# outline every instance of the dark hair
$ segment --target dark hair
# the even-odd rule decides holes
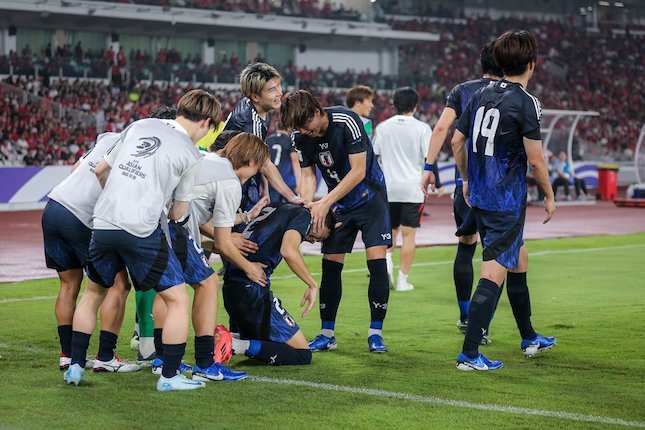
[[[488,74],[500,77],[504,76],[504,72],[502,70],[495,61],[495,58],[493,54],[493,48],[496,41],[491,41],[483,46],[480,55],[480,63],[482,70],[482,74]]]
[[[370,88],[364,85],[356,85],[348,90],[346,94],[346,105],[351,109],[356,102],[361,102],[366,99],[374,96],[374,91]]]
[[[305,90],[298,90],[286,97],[281,106],[281,122],[290,129],[297,129],[303,127],[314,117],[317,112],[323,112],[323,108],[318,100]]]
[[[395,107],[398,114],[402,114],[410,112],[414,110],[417,105],[419,101],[419,97],[417,91],[409,87],[403,87],[397,89],[394,94],[393,99],[393,103]]]
[[[216,138],[212,144],[208,148],[210,152],[215,152],[220,150],[224,148],[231,139],[243,131],[237,130],[227,130],[221,132]]]
[[[175,119],[177,115],[177,109],[166,105],[159,105],[153,109],[150,113],[148,117],[150,118],[165,119]]]
[[[506,76],[515,76],[522,75],[527,69],[529,63],[537,60],[537,40],[531,33],[525,30],[518,31],[507,31],[496,39],[493,50],[495,60]]]

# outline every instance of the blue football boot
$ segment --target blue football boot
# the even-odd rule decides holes
[[[523,339],[521,342],[521,347],[523,354],[527,357],[532,357],[541,352],[552,348],[556,343],[556,337],[545,337],[536,332],[536,337],[533,339]]]
[[[337,349],[337,345],[335,337],[336,336],[328,337],[322,334],[320,334],[313,339],[313,340],[309,342],[309,349],[313,352],[334,350]]]
[[[488,359],[481,353],[475,358],[471,359],[461,352],[457,359],[457,369],[464,371],[481,371],[494,370],[499,369],[503,367],[503,363],[500,361],[492,361]]]
[[[377,334],[374,334],[368,337],[368,343],[370,352],[380,353],[384,353],[389,351],[383,342],[383,340],[381,336]]]
[[[196,365],[192,369],[193,380],[206,382],[209,381],[223,381],[221,380],[231,381],[244,379],[249,375],[245,372],[238,372],[227,368],[219,363],[213,363],[207,369],[203,369]]]
[[[156,375],[161,375],[162,373],[164,363],[162,358],[156,357],[151,363],[152,373]],[[181,361],[178,370],[179,373],[188,373],[192,372],[192,367],[184,361]]]

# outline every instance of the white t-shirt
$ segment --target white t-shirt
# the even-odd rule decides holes
[[[133,123],[121,133],[121,142],[104,156],[105,160],[112,168],[94,211],[94,229],[122,229],[138,237],[148,237],[158,226],[165,204],[172,198],[179,201],[191,201],[197,165],[202,156],[189,137],[186,131],[180,124],[173,120],[143,119]]]
[[[102,189],[95,174],[95,168],[107,152],[119,141],[120,133],[103,133],[97,137],[96,145],[89,151],[84,154],[74,172],[54,188],[48,195],[49,198],[59,203],[66,208],[80,220],[83,224],[89,228],[93,228],[92,219],[96,203],[101,193]]]
[[[199,226],[211,222],[214,227],[233,227],[235,223],[236,211],[240,206],[242,194],[241,184],[229,160],[214,153],[208,153],[201,162],[196,177],[195,185],[192,192],[193,196],[188,211],[189,218],[185,226],[190,232],[192,238],[200,238]]]
[[[424,202],[424,195],[421,189],[421,183],[425,157],[427,153],[432,132],[431,128],[426,124],[409,115],[396,115],[377,125],[373,142],[374,153],[379,156],[379,161],[385,177],[389,202],[420,203]]]

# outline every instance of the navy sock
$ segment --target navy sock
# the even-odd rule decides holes
[[[507,293],[514,317],[522,339],[533,339],[537,335],[532,326],[531,319],[531,312],[530,297],[527,282],[526,272],[522,273],[513,273],[509,272],[507,276]]]
[[[270,365],[306,365],[311,363],[312,355],[311,351],[308,349],[296,349],[284,343],[273,342],[269,341],[260,341],[260,349],[252,356]]]
[[[458,303],[460,310],[460,321],[466,321],[468,314],[474,276],[472,260],[477,246],[477,242],[471,245],[459,242],[457,253],[455,257],[453,269],[453,276]]]
[[[71,348],[71,364],[79,364],[83,368],[85,367],[87,350],[89,346],[89,342],[92,334],[88,334],[76,331],[72,331]]]
[[[375,259],[367,261],[368,270],[370,274],[370,278],[368,290],[368,296],[370,305],[371,317],[371,322],[383,322],[386,315],[390,291],[389,289],[386,259]]]
[[[155,349],[156,357],[161,358],[163,358],[163,348],[162,335],[163,329],[161,328],[155,328],[153,332]]]
[[[163,358],[164,363],[162,371],[162,375],[166,378],[171,378],[177,375],[180,363],[183,356],[185,352],[186,342],[181,344],[164,344],[163,349],[164,353]]]
[[[58,332],[59,340],[61,348],[61,353],[70,358],[71,354],[72,328],[72,325],[58,325]]]
[[[337,311],[342,297],[342,279],[341,275],[344,264],[333,261],[324,259],[322,261],[322,276],[320,290],[320,312],[321,320],[332,322],[336,320]]]
[[[101,361],[109,361],[113,359],[118,337],[118,335],[110,332],[101,330],[99,340],[99,348],[97,358]]]
[[[196,365],[203,369],[210,367],[213,363],[214,345],[214,336],[195,336],[194,340],[195,344],[195,361]]]
[[[476,358],[478,354],[478,348],[484,334],[490,322],[493,311],[499,295],[499,286],[494,282],[485,278],[481,278],[471,301],[470,310],[468,317],[468,324],[462,350],[463,353],[470,358]]]

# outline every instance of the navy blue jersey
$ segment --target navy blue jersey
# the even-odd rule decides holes
[[[267,266],[264,270],[266,274],[268,285],[270,285],[270,276],[282,259],[280,251],[284,234],[291,229],[299,232],[303,238],[308,234],[311,223],[311,213],[302,206],[290,204],[272,203],[261,210],[259,216],[248,224],[242,233],[244,238],[256,242],[259,248],[256,253],[248,255],[247,259],[252,262],[260,262]],[[242,285],[252,283],[242,270],[230,263],[226,263],[224,279],[225,284]]]
[[[477,79],[468,81],[459,84],[452,88],[446,99],[446,107],[452,108],[455,112],[458,120],[460,118],[472,96],[480,89],[490,84],[493,80],[486,78]],[[455,181],[457,186],[462,186],[462,180],[458,168],[455,167]]]
[[[504,80],[500,80],[494,84],[483,88],[475,93],[459,120],[456,128],[468,137],[468,153],[469,201],[473,207],[491,211],[514,211],[525,205],[527,188],[526,180],[527,158],[523,143],[523,137],[535,140],[541,140],[540,126],[541,108],[538,99],[526,92],[521,85]]]
[[[323,109],[328,116],[329,124],[324,137],[313,137],[298,133],[294,133],[295,147],[299,154],[301,167],[318,166],[330,192],[336,187],[351,169],[349,158],[350,154],[366,153],[367,157],[366,174],[365,178],[347,194],[336,203],[337,210],[341,213],[349,211],[360,206],[373,198],[385,189],[385,180],[382,172],[374,155],[371,143],[359,116],[346,107],[333,107]]]
[[[291,158],[291,153],[296,151],[293,147],[293,141],[289,135],[278,132],[275,134],[268,137],[266,142],[271,152],[271,159],[278,169],[284,181],[290,188],[294,189],[296,185],[296,181]]]
[[[245,97],[236,105],[233,111],[227,119],[224,127],[224,131],[240,131],[249,133],[254,135],[265,141],[267,134],[266,120],[261,118],[257,112],[255,107],[249,98]],[[242,199],[240,207],[243,211],[250,211],[259,200],[261,196],[260,188],[263,182],[261,173],[258,173],[243,184],[242,191]]]
[[[267,129],[266,120],[261,118],[257,112],[255,107],[249,98],[245,97],[237,104],[227,119],[223,131],[243,131],[254,135],[265,141],[267,134]]]

